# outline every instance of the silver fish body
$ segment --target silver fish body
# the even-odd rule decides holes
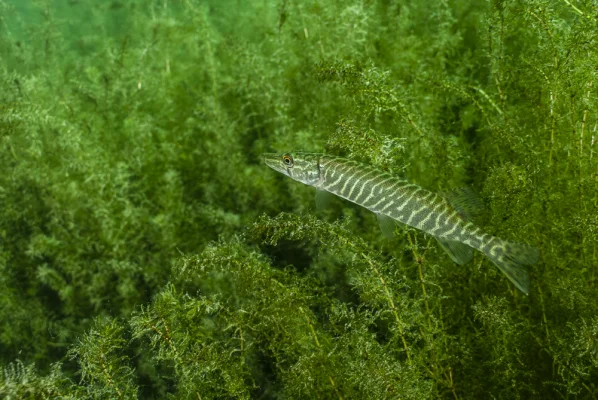
[[[273,169],[299,181],[353,202],[377,214],[381,222],[386,218],[414,227],[434,236],[455,262],[462,265],[472,259],[472,249],[479,250],[492,260],[522,292],[529,294],[529,275],[524,266],[534,264],[539,258],[539,252],[531,247],[502,240],[487,233],[465,218],[470,204],[466,194],[462,196],[444,195],[432,192],[374,167],[339,157],[315,153],[291,153],[279,154],[269,153],[263,155],[265,163]]]

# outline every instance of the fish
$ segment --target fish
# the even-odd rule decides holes
[[[534,247],[504,240],[485,232],[471,221],[472,217],[479,213],[483,206],[472,190],[462,188],[447,192],[436,193],[378,168],[341,157],[321,153],[292,152],[283,154],[275,153],[264,153],[261,157],[267,166],[297,181],[316,188],[316,203],[324,203],[325,194],[330,193],[370,210],[376,214],[384,236],[392,236],[396,224],[403,224],[413,227],[433,236],[454,262],[460,265],[466,264],[472,260],[474,250],[480,251],[497,266],[502,273],[524,294],[529,295],[530,283],[527,267],[538,262],[540,258],[540,251]]]

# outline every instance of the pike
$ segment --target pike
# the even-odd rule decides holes
[[[481,207],[481,203],[470,191],[462,189],[441,194],[432,192],[374,167],[339,157],[316,153],[267,153],[262,155],[265,164],[271,168],[298,181],[316,188],[316,202],[322,203],[322,194],[328,192],[350,201],[376,213],[383,233],[387,236],[392,236],[395,223],[399,222],[416,228],[434,236],[455,263],[462,265],[472,260],[474,249],[483,253],[498,267],[517,288],[527,295],[529,291],[529,275],[525,266],[534,264],[539,260],[540,252],[533,247],[504,240],[484,232],[469,220]]]

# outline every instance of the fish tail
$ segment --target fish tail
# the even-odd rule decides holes
[[[540,257],[540,251],[533,247],[522,244],[510,242],[497,238],[493,238],[491,246],[487,246],[483,251],[486,256],[502,271],[517,288],[527,295],[529,294],[529,274],[526,266],[536,264]]]

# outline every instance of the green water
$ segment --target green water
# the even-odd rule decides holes
[[[456,1],[434,2],[380,0],[144,1],[0,1],[0,398],[118,398],[269,399],[498,398],[503,399],[596,398],[598,377],[598,221],[597,98],[598,24],[596,5],[585,1]],[[373,213],[338,199],[316,212],[313,189],[275,173],[262,163],[259,154],[289,150],[330,153],[380,167],[438,193],[467,185],[480,195],[487,210],[474,221],[492,235],[540,248],[543,259],[530,268],[530,295],[521,294],[481,253],[465,266],[456,265],[429,235],[405,228],[389,241],[382,236]]]

